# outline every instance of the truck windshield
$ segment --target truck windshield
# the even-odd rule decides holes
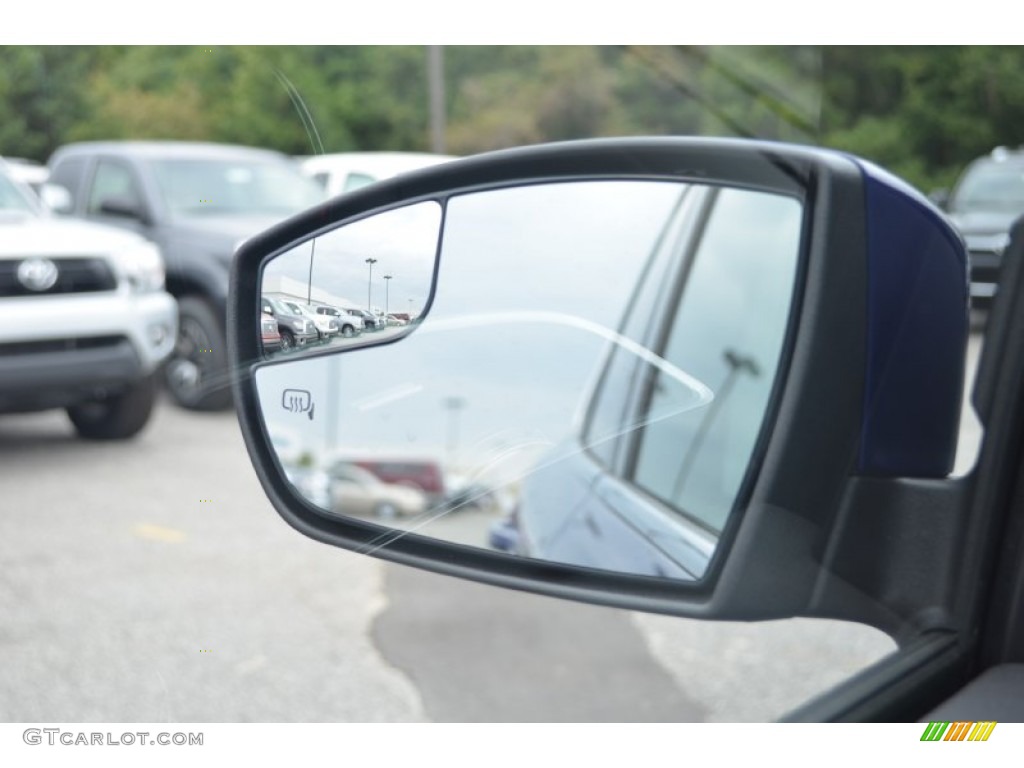
[[[0,212],[11,212],[26,213],[37,215],[38,209],[18,186],[3,174],[0,172]]]
[[[955,196],[953,207],[961,211],[990,209],[1009,210],[1024,210],[1024,165],[1007,165],[986,164],[977,166],[965,176]]]
[[[175,216],[265,214],[287,216],[322,202],[324,194],[315,184],[286,163],[240,160],[183,158],[158,160],[152,163],[158,186],[169,209]]]

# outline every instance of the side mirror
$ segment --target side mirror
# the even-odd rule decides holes
[[[51,183],[44,183],[39,190],[40,198],[46,207],[52,211],[59,214],[70,214],[73,208],[73,200],[71,194],[68,189],[60,185]]]
[[[99,206],[99,212],[107,215],[125,218],[133,219],[145,224],[149,224],[149,217],[142,207],[133,200],[125,197],[109,197],[102,200]]]
[[[871,591],[869,566],[843,566],[850,554],[828,543],[857,503],[885,509],[884,493],[863,494],[863,483],[899,486],[949,474],[955,453],[968,324],[966,253],[946,218],[919,193],[875,166],[835,152],[757,142],[692,138],[576,141],[483,155],[408,174],[330,201],[248,241],[237,253],[231,274],[230,335],[240,422],[259,477],[281,517],[306,535],[337,546],[428,569],[519,589],[629,608],[698,617],[746,619],[843,613],[894,632],[906,617]],[[287,356],[263,354],[253,322],[264,291],[341,306],[397,306],[415,318],[411,324],[304,348]],[[335,483],[315,501],[287,478],[293,469],[269,436],[284,431],[293,433],[317,470],[351,462],[378,474],[372,497],[358,498]],[[438,484],[427,483],[426,467],[440,468]],[[928,558],[935,554],[923,546],[906,556]]]

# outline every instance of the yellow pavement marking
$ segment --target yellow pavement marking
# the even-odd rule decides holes
[[[180,543],[186,538],[185,533],[179,530],[151,524],[139,524],[133,527],[133,533],[141,538],[172,543]]]

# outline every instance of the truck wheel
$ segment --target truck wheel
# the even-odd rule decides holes
[[[154,405],[157,388],[157,375],[151,374],[118,395],[69,407],[67,413],[79,436],[83,438],[95,440],[120,440],[133,437],[145,426],[149,419]]]
[[[346,324],[342,330],[342,335],[347,338],[352,338],[355,334],[355,330],[352,325]]]
[[[296,347],[296,343],[294,335],[292,332],[286,329],[281,329],[282,350],[286,352],[294,350]]]
[[[213,310],[204,300],[194,297],[185,297],[178,300],[179,322],[177,343],[165,366],[165,382],[170,395],[178,405],[191,410],[208,411],[222,410],[230,407],[232,403],[227,365],[226,340],[222,325]]]

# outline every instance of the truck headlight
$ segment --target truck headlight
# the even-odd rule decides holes
[[[131,248],[117,252],[113,256],[121,272],[128,284],[131,292],[143,294],[163,290],[165,283],[165,269],[163,261],[157,248],[149,243],[141,243]]]

